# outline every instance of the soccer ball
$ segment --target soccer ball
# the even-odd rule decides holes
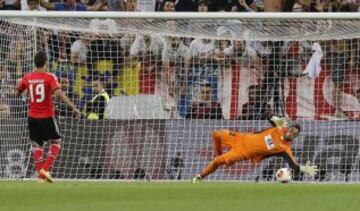
[[[277,170],[276,175],[276,180],[282,183],[287,183],[291,181],[292,179],[292,174],[290,169],[286,168],[280,168],[282,169]]]

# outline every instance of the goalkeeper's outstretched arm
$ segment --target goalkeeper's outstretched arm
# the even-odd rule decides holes
[[[318,171],[318,169],[316,165],[311,165],[310,161],[307,162],[306,165],[302,166],[297,164],[294,159],[292,155],[293,154],[289,155],[287,152],[283,152],[275,155],[282,157],[289,165],[295,172],[295,173],[299,173],[300,171],[304,173],[308,174],[312,176],[316,175]]]

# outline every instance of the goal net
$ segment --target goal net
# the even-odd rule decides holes
[[[321,172],[315,177],[294,174],[296,180],[327,182],[360,181],[359,149],[360,119],[360,23],[356,18],[338,19],[327,19],[318,14],[318,18],[304,19],[300,16],[278,17],[271,18],[271,14],[168,14],[78,13],[40,13],[32,16],[27,13],[21,17],[10,17],[8,12],[0,15],[0,178],[36,178],[26,120],[27,96],[16,98],[15,93],[18,80],[33,69],[33,57],[36,51],[45,51],[49,58],[48,70],[57,76],[64,92],[83,112],[83,119],[74,119],[70,109],[55,98],[56,112],[62,136],[62,150],[51,171],[55,179],[109,179],[188,180],[203,169],[215,156],[210,133],[215,129],[226,129],[245,132],[255,132],[271,126],[265,118],[270,114],[285,116],[292,123],[299,123],[302,128],[301,134],[292,144],[294,155],[299,165],[310,161],[318,166]],[[281,158],[272,158],[257,164],[246,161],[222,167],[210,176],[208,180],[273,181],[276,170],[287,165]],[[104,90],[111,96],[106,105],[92,103],[92,99],[100,90]],[[98,119],[90,119],[89,110],[98,114]]]

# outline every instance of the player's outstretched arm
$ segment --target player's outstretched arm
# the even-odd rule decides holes
[[[62,89],[57,89],[54,91],[54,95],[61,99],[64,103],[65,103],[75,112],[76,116],[76,118],[79,118],[81,115],[81,113],[76,107],[61,90]]]

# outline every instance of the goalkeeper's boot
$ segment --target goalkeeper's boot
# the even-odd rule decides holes
[[[54,180],[51,176],[49,172],[44,170],[45,169],[41,169],[40,172],[40,174],[44,177],[45,177],[47,182],[52,183],[54,182]]]
[[[202,179],[200,175],[199,173],[198,175],[197,175],[193,178],[191,182],[194,183],[199,183],[203,180]]]

